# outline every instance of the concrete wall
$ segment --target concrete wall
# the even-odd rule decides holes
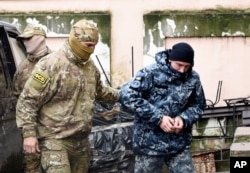
[[[216,106],[226,105],[223,99],[237,98],[242,97],[246,97],[250,95],[250,82],[249,77],[250,73],[248,64],[250,61],[249,57],[250,45],[250,37],[245,38],[239,37],[220,38],[191,38],[187,39],[179,38],[169,38],[166,44],[169,47],[175,43],[181,41],[186,40],[192,45],[195,50],[195,63],[194,68],[200,75],[204,88],[206,97],[213,102],[215,102],[218,84],[219,80],[222,80],[222,86],[221,91],[220,102]],[[207,103],[210,104],[210,102]]]
[[[202,0],[126,0],[40,0],[5,0],[0,2],[0,12],[12,13],[25,12],[27,13],[32,12],[80,12],[109,11],[111,15],[111,79],[113,87],[119,86],[132,77],[132,72],[131,67],[132,63],[131,58],[132,48],[133,46],[134,60],[134,71],[136,71],[148,63],[145,59],[145,55],[143,55],[143,44],[144,28],[143,15],[155,11],[164,11],[168,10],[185,11],[199,11],[209,9],[240,9],[244,10],[250,8],[250,0],[210,0],[208,1]],[[223,80],[223,86],[221,100],[229,98],[241,97],[245,97],[249,95],[250,80],[248,83],[248,67],[249,59],[248,52],[250,44],[249,37],[243,40],[235,38],[221,39],[206,39],[200,40],[195,38],[186,40],[194,46],[196,53],[195,69],[200,73],[207,98],[214,100],[215,98],[218,80]],[[170,47],[175,43],[179,41],[183,41],[183,39],[176,39],[172,38],[167,41],[166,47]],[[52,41],[49,43],[56,48],[59,44]],[[155,53],[163,47],[151,50]],[[219,104],[224,104],[222,100]]]

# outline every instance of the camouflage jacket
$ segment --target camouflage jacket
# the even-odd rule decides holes
[[[201,118],[203,112],[206,106],[204,92],[198,74],[191,69],[183,76],[171,69],[170,64],[166,62],[167,55],[164,51],[156,54],[156,63],[148,66],[140,70],[132,80],[122,86],[120,93],[120,101],[123,106],[130,111],[134,112],[135,115],[134,124],[133,147],[136,154],[159,155],[172,156],[184,149],[185,147],[189,147],[192,140],[192,125]],[[165,133],[159,126],[163,115],[167,115],[173,117],[180,116],[183,118],[185,126],[181,133],[177,134],[173,133]]]
[[[81,63],[80,59],[74,56],[68,44],[67,40],[60,50],[42,58],[36,65],[31,76],[26,83],[22,92],[19,97],[17,105],[17,125],[22,131],[23,137],[36,136],[41,139],[50,139],[48,138],[60,139],[79,134],[87,134],[91,131],[93,114],[92,111],[95,99],[98,99],[109,102],[116,102],[118,99],[118,91],[109,87],[104,86],[100,78],[100,73],[93,61],[90,60],[85,63]]]
[[[38,60],[47,55],[52,52],[51,51],[47,46],[47,49],[41,55],[37,56],[27,55],[27,58],[22,61],[18,67],[17,71],[15,72],[13,80],[14,88],[14,95],[18,97],[22,91],[23,88],[25,83],[30,76],[33,69],[35,65],[38,61]]]

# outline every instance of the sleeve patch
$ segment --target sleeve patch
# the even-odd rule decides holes
[[[131,87],[134,88],[139,88],[141,85],[141,78],[140,77],[136,77],[134,81],[131,82]]]
[[[41,74],[37,72],[33,75],[33,79],[42,84],[45,84],[48,79],[48,78]]]

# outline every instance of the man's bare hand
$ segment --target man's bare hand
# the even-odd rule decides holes
[[[160,128],[165,132],[169,133],[174,132],[174,119],[171,118],[171,117],[164,115],[163,116],[162,120],[160,124]]]
[[[104,119],[108,121],[112,120],[114,116],[116,116],[120,111],[120,105],[119,104],[115,104],[113,108],[111,110],[100,113],[101,116],[105,118]]]
[[[169,133],[174,133],[178,134],[179,133],[183,130],[184,124],[183,120],[182,118],[178,116],[175,118],[174,119],[169,116],[164,115],[160,124],[160,127],[164,132]]]
[[[34,153],[40,152],[39,145],[38,141],[36,137],[28,137],[24,138],[23,144],[23,148],[25,152],[31,154],[36,154]]]
[[[183,120],[181,117],[177,116],[174,120],[174,123],[173,130],[176,134],[180,133],[183,129],[184,125]]]

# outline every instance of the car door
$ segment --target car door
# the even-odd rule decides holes
[[[12,90],[13,87],[12,82],[13,76],[16,70],[16,64],[20,61],[15,60],[14,53],[20,47],[14,47],[18,45],[16,39],[18,33],[13,26],[13,28],[9,25],[0,22],[0,172],[6,173],[10,172],[17,173],[22,172],[22,139],[21,134],[17,128],[16,124],[15,111],[16,104],[17,100],[14,96]]]

